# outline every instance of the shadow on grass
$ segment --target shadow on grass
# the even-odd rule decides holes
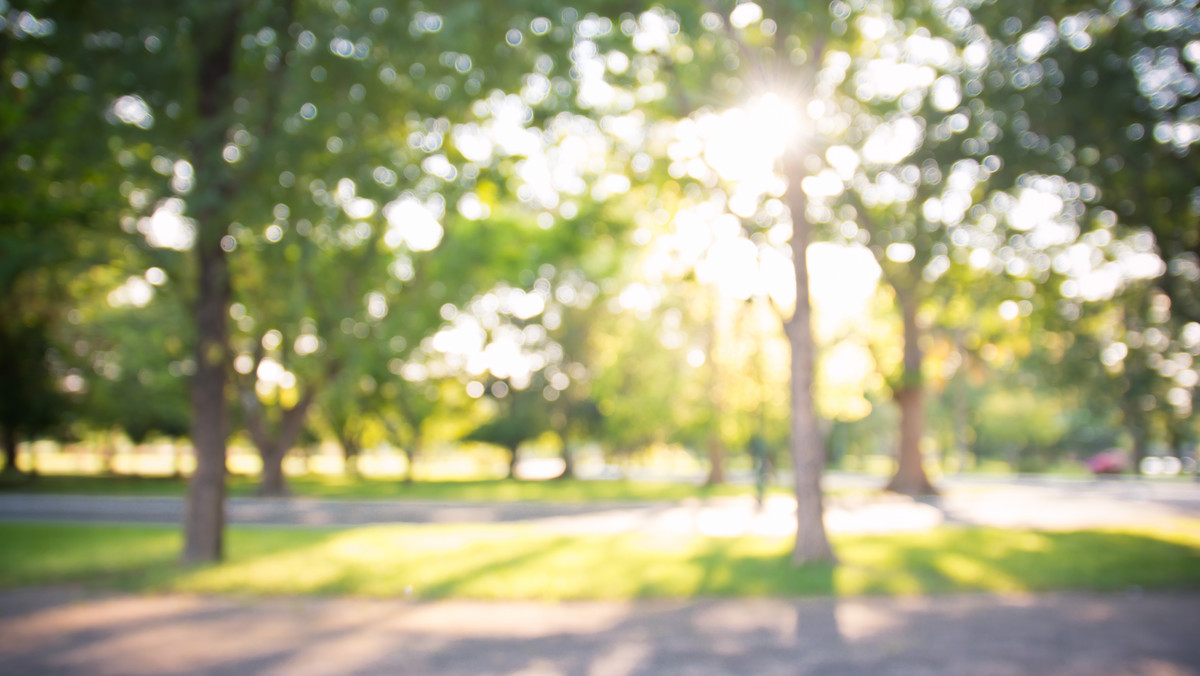
[[[0,587],[71,583],[110,589],[266,595],[355,595],[425,599],[458,598],[543,600],[724,597],[902,595],[961,592],[1030,592],[1054,590],[1200,589],[1200,535],[1090,531],[1061,533],[980,529],[950,529],[918,534],[843,537],[834,540],[843,565],[794,568],[788,559],[790,541],[785,538],[668,536],[635,533],[585,536],[556,535],[525,526],[378,526],[350,529],[282,529],[247,527],[230,529],[227,562],[184,570],[176,565],[181,539],[174,527],[0,524]]]
[[[531,566],[533,570],[537,569],[539,563],[572,546],[572,539],[565,537],[546,538],[535,546],[522,547],[519,552],[508,556],[494,557],[466,568],[461,568],[452,575],[417,590],[421,598],[438,599],[465,595],[469,596],[472,582],[493,576],[508,575],[521,572],[522,566]]]
[[[796,567],[790,561],[790,541],[773,540],[745,536],[737,538],[706,538],[686,562],[701,571],[690,596],[714,597],[750,596],[754,597],[777,596],[825,596],[835,594],[834,566],[821,564]],[[650,580],[643,584],[638,597],[649,598],[670,595],[659,581]]]
[[[978,591],[999,593],[1062,590],[1114,591],[1134,587],[1200,590],[1200,538],[1194,536],[1160,535],[1115,531],[1082,531],[1062,532],[953,528],[926,533],[889,537],[900,544],[890,547],[884,538],[857,537],[840,539],[844,565],[838,569],[839,592],[854,594],[906,594]]]

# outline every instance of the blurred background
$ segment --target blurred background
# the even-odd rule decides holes
[[[361,477],[395,482],[567,477],[751,484],[769,468],[779,480],[792,468],[793,371],[813,360],[816,452],[831,469],[874,475],[900,492],[922,494],[943,474],[1008,473],[1191,475],[1196,472],[1196,356],[1200,354],[1200,192],[1194,143],[1200,142],[1200,9],[1173,0],[1027,3],[909,2],[674,3],[633,12],[621,2],[374,3],[345,0],[174,3],[29,1],[0,3],[0,295],[0,416],[7,483],[26,487],[58,475],[192,476],[202,455],[262,495],[286,495],[295,476]]]

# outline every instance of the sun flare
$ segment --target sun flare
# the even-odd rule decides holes
[[[752,100],[746,107],[748,126],[745,130],[747,141],[771,149],[780,154],[799,137],[801,108],[796,102],[773,92],[769,92]]]
[[[776,180],[776,164],[786,150],[798,141],[801,135],[802,110],[791,98],[768,92],[749,101],[745,105],[729,109],[719,114],[709,114],[698,120],[699,132],[705,162],[724,179],[737,184],[737,190],[759,195],[769,192],[771,184]]]

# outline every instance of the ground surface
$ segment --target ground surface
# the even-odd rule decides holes
[[[972,595],[896,598],[739,599],[684,602],[493,603],[313,598],[240,599],[173,595],[142,597],[55,588],[0,591],[0,674],[78,674],[525,674],[625,675],[630,674],[954,674],[959,675],[1200,676],[1200,594],[1143,593],[1135,587],[1116,594]],[[1200,515],[1200,483],[1182,482],[944,481],[942,497],[919,501],[864,492],[831,498],[826,522],[833,532],[906,532],[956,523],[1007,528],[1083,529],[1138,524],[1192,529]],[[776,498],[760,511],[746,498],[642,504],[447,503],[241,499],[230,502],[233,522],[324,526],[392,522],[524,522],[568,533],[641,531],[739,535],[748,532],[777,535],[794,529],[793,503]],[[176,499],[0,495],[0,520],[178,522],[182,503]]]
[[[250,601],[223,598],[98,596],[58,589],[0,592],[0,674],[126,675],[155,674],[464,674],[565,674],[619,676],[631,674],[826,674],[983,675],[1176,676],[1200,674],[1200,597],[1129,593],[1115,595],[961,596],[902,599],[715,600],[682,602],[536,604],[344,599],[278,599]]]

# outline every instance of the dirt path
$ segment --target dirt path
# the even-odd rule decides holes
[[[294,676],[329,674],[573,675],[748,674],[963,675],[1200,676],[1200,596],[1063,594],[1009,597],[963,596],[898,599],[723,600],[672,602],[537,604],[298,598],[245,601],[224,598],[97,596],[67,589],[0,591],[0,674],[122,675],[275,674]]]

